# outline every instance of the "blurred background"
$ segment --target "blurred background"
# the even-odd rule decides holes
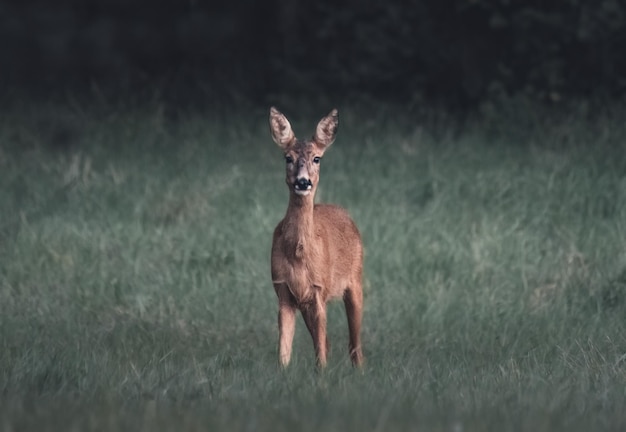
[[[2,430],[89,431],[227,430],[308,431],[421,430],[626,431],[626,50],[626,0],[319,0],[306,2],[294,0],[0,0],[0,417]],[[339,302],[329,306],[329,334],[333,349],[327,374],[313,374],[315,359],[307,329],[298,317],[292,368],[279,374],[276,367],[277,309],[269,262],[273,230],[289,205],[283,157],[269,135],[267,118],[270,103],[284,112],[301,138],[314,131],[316,121],[333,107],[340,109],[340,134],[326,160],[316,199],[346,207],[363,234],[365,310],[363,337],[367,366],[363,373],[350,371],[344,308]]]
[[[409,105],[427,102],[454,111],[466,111],[491,98],[520,93],[546,103],[558,103],[568,98],[622,99],[626,85],[626,3],[618,0],[563,0],[556,2],[501,0],[422,0],[392,1],[320,0],[313,2],[286,0],[257,1],[157,0],[1,0],[0,5],[0,88],[6,94],[28,94],[38,97],[70,91],[75,94],[95,89],[108,95],[125,97],[157,89],[163,97],[181,104],[243,99],[266,103],[285,93],[309,98],[323,93],[338,98],[370,98]]]

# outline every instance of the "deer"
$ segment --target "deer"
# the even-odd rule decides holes
[[[347,316],[349,335],[349,355],[353,366],[362,367],[364,360],[360,339],[363,305],[362,276],[363,266],[363,247],[360,232],[346,210],[341,207],[330,204],[315,204],[314,199],[320,177],[320,163],[325,152],[335,139],[338,126],[338,111],[334,109],[319,121],[312,139],[306,140],[297,139],[287,118],[275,108],[271,106],[269,120],[271,134],[274,142],[283,150],[286,167],[286,181],[289,191],[289,198],[286,214],[274,229],[271,253],[271,272],[272,282],[278,299],[279,363],[285,369],[290,363],[296,320],[296,313],[299,309],[313,342],[318,370],[327,366],[327,357],[330,347],[326,330],[327,320],[326,305],[330,300],[342,298]]]

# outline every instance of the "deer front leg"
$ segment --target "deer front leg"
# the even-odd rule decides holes
[[[314,302],[308,303],[301,308],[302,315],[306,325],[312,337],[316,356],[317,364],[319,368],[324,368],[327,363],[327,356],[328,344],[326,330],[326,311],[325,304],[317,297]]]
[[[292,349],[292,344],[295,332],[296,308],[295,302],[292,297],[286,285],[282,284],[275,287],[279,300],[278,324],[279,330],[279,361],[282,367],[286,367],[290,361]]]

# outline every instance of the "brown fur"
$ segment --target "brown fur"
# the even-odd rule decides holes
[[[333,111],[319,122],[313,140],[297,140],[287,119],[273,107],[270,112],[270,126],[273,139],[284,150],[287,163],[286,183],[291,191],[286,215],[274,230],[271,258],[272,279],[279,303],[279,359],[282,366],[287,366],[290,360],[292,343],[295,330],[295,313],[298,308],[313,339],[318,366],[323,367],[327,364],[327,353],[329,346],[326,335],[326,303],[332,298],[343,298],[348,319],[349,333],[349,351],[352,362],[355,366],[361,366],[363,362],[360,338],[363,299],[362,290],[362,272],[363,250],[359,231],[347,212],[340,207],[326,204],[314,204],[314,197],[319,179],[319,159],[334,140],[338,126],[337,110]],[[299,190],[296,184],[299,178],[308,179],[310,184],[307,191]]]

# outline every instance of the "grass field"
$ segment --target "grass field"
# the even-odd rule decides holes
[[[332,347],[327,370],[317,374],[311,340],[299,316],[291,367],[282,372],[277,365],[276,299],[268,273],[272,230],[284,214],[288,199],[282,154],[269,136],[266,107],[226,112],[176,112],[158,103],[135,106],[84,105],[69,102],[4,107],[0,122],[0,432],[28,430],[133,431],[172,430],[362,431],[366,430],[483,431],[626,430],[626,130],[621,113],[589,113],[582,109],[551,116],[510,102],[460,126],[445,116],[406,114],[400,108],[339,106],[340,134],[323,161],[318,200],[346,206],[361,229],[365,247],[364,370],[352,370],[347,353],[347,327],[342,303],[330,304],[328,320]],[[304,111],[296,104],[278,107],[290,118],[297,134],[308,135],[330,106]]]

